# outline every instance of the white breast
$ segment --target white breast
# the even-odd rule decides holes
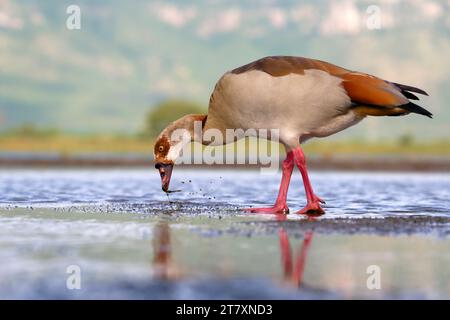
[[[320,70],[311,69],[302,74],[291,74],[279,77],[274,77],[262,71],[254,70],[238,74],[228,73],[223,76],[216,87],[208,115],[208,121],[223,124],[226,128],[259,129],[279,129],[281,141],[288,145],[298,144],[300,138],[304,139],[315,136],[326,136],[344,129],[360,120],[354,113],[348,111],[351,101],[341,84],[341,79]]]

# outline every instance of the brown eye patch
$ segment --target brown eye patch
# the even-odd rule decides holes
[[[167,154],[169,150],[170,146],[169,142],[167,138],[163,136],[157,141],[155,145],[154,150],[155,155],[159,158],[164,158]]]

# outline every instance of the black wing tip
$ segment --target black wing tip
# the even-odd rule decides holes
[[[426,116],[432,119],[433,118],[433,114],[427,110],[422,107],[411,102],[408,103],[400,106],[399,107],[408,111]]]
[[[424,95],[429,96],[429,94],[425,91],[419,88],[411,86],[401,84],[393,82],[391,82],[392,84],[396,86],[402,91],[408,91],[413,92]]]
[[[401,93],[404,96],[408,99],[411,100],[419,100],[419,98],[417,96],[410,92],[402,90]]]
[[[413,91],[413,92],[421,94],[427,96],[429,96],[429,94],[425,91],[421,89],[416,88],[415,87],[416,91],[410,90],[409,91]],[[408,90],[407,88],[406,91],[408,91]]]

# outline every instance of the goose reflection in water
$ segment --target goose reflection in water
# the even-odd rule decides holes
[[[313,235],[312,230],[306,232],[301,246],[296,250],[292,248],[288,234],[285,228],[281,226],[278,233],[282,272],[283,276],[283,283],[297,287],[301,287],[303,277],[308,253],[311,246]],[[153,277],[159,280],[179,280],[181,277],[181,270],[180,266],[174,263],[172,255],[172,248],[170,224],[166,220],[162,220],[154,226],[153,251],[153,259],[152,263]],[[286,220],[286,214],[277,215],[277,220],[281,222]]]
[[[173,262],[172,257],[172,252],[171,235],[169,223],[163,220],[156,224],[154,229],[153,248],[154,253],[152,267],[153,265],[153,277],[157,279],[164,280],[177,280],[180,276],[180,271]]]
[[[281,263],[283,270],[283,275],[284,283],[297,287],[301,287],[306,264],[307,257],[309,249],[310,249],[313,237],[313,230],[309,230],[305,232],[302,244],[297,251],[294,251],[294,257],[288,234],[285,228],[282,225],[279,230],[279,241],[281,257]],[[281,222],[286,220],[286,215],[284,214],[277,215],[277,220]],[[314,217],[308,217],[308,220],[314,221]]]

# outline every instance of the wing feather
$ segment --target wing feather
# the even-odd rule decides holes
[[[417,113],[431,117],[431,113],[423,108],[412,103],[407,99],[418,100],[418,97],[411,92],[428,95],[424,90],[410,86],[387,81],[368,74],[352,71],[323,61],[301,57],[285,56],[270,56],[255,61],[230,71],[237,74],[253,70],[257,70],[265,72],[275,77],[285,76],[292,73],[303,74],[305,70],[312,69],[322,70],[332,75],[342,79],[342,84],[352,102],[352,107],[359,108],[361,112],[367,115],[388,116],[402,115],[412,112]]]

